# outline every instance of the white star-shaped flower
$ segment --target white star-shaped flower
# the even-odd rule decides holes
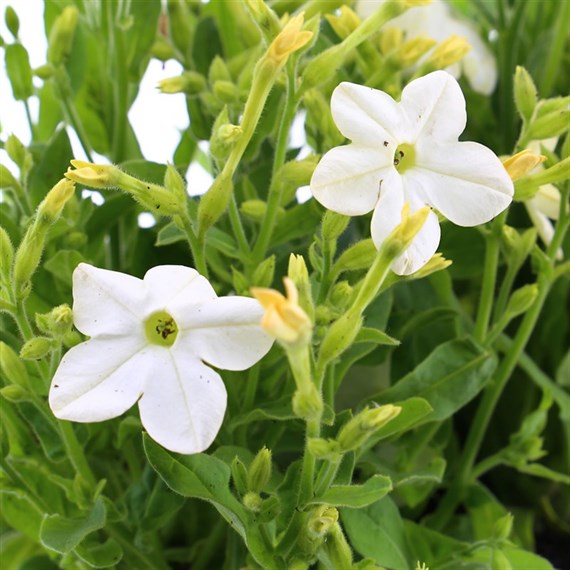
[[[369,87],[343,82],[333,92],[331,103],[332,116],[342,135],[352,140],[352,144],[333,148],[322,157],[311,179],[311,189],[315,198],[328,209],[347,215],[362,215],[374,210],[371,225],[371,234],[377,248],[400,222],[402,207],[409,201],[412,213],[425,205],[433,207],[449,220],[461,226],[473,226],[487,222],[508,207],[512,200],[513,184],[498,157],[489,148],[474,142],[457,142],[466,124],[465,99],[457,82],[448,72],[436,71],[413,81],[403,90],[400,104],[385,93]],[[431,211],[426,222],[409,247],[394,263],[392,269],[399,274],[411,274],[424,265],[436,251],[440,238],[440,230],[437,215]]]
[[[496,61],[493,54],[481,38],[477,30],[468,22],[454,17],[448,4],[442,0],[434,0],[431,4],[424,6],[418,6],[411,8],[401,15],[389,21],[383,29],[399,28],[406,34],[406,41],[422,36],[428,36],[440,42],[453,35],[457,35],[465,38],[471,46],[470,52],[464,57],[462,61],[445,69],[457,78],[463,72],[474,90],[485,95],[490,95],[494,90],[498,77]],[[377,9],[386,0],[359,0],[356,5],[357,12],[361,17],[366,18]]]
[[[256,300],[239,296],[218,298],[209,282],[193,269],[181,266],[158,266],[148,271],[143,280],[121,273],[98,268],[82,263],[73,273],[74,325],[91,339],[74,347],[65,354],[53,378],[49,395],[49,404],[57,418],[79,422],[96,422],[118,417],[138,401],[141,421],[150,436],[167,449],[186,454],[200,452],[210,445],[218,432],[225,413],[227,396],[224,384],[218,373],[209,366],[231,370],[244,370],[259,361],[269,350],[274,340],[259,327],[264,310]]]

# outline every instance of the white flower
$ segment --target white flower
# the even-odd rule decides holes
[[[374,210],[371,225],[372,238],[378,248],[400,221],[403,204],[409,201],[412,213],[425,205],[435,208],[444,216],[460,226],[471,226],[485,223],[508,207],[512,199],[514,185],[497,156],[482,144],[457,141],[466,124],[465,100],[457,82],[448,72],[436,71],[410,83],[402,92],[401,102],[397,103],[386,93],[367,87],[345,82],[340,84],[333,93],[331,103],[332,116],[342,134],[352,140],[352,144],[334,148],[323,156],[311,179],[311,189],[315,198],[327,208],[346,215],[362,215]],[[433,211],[408,249],[394,262],[392,269],[399,274],[411,274],[424,265],[436,251],[440,237],[438,218]]]
[[[497,81],[497,68],[495,58],[480,36],[477,30],[467,22],[453,17],[449,5],[442,0],[433,0],[432,4],[411,8],[401,15],[389,21],[383,29],[387,29],[395,27],[402,29],[406,36],[406,40],[427,35],[440,42],[453,35],[463,36],[471,46],[471,50],[460,63],[448,67],[447,70],[457,78],[463,72],[474,90],[485,95],[492,93]],[[381,5],[385,0],[359,0],[356,8],[359,15],[363,18],[367,17]]]
[[[74,319],[76,327],[91,338],[67,351],[52,381],[49,396],[50,406],[57,418],[81,422],[96,422],[119,416],[138,401],[141,421],[150,436],[167,449],[188,454],[202,451],[211,444],[221,425],[226,407],[227,394],[220,375],[207,365],[230,370],[243,370],[253,365],[267,353],[273,341],[259,326],[264,311],[256,300],[243,297],[218,298],[209,282],[193,269],[181,266],[158,266],[148,271],[143,280],[122,273],[101,269],[82,263],[73,273]]]

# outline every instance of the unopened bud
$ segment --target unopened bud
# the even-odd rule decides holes
[[[322,235],[324,240],[330,241],[335,240],[343,233],[351,219],[350,217],[328,210],[327,210],[323,218],[322,225]]]
[[[264,491],[271,477],[272,465],[271,451],[264,446],[258,453],[250,465],[248,470],[247,479],[247,489],[255,493],[260,493]]]
[[[526,69],[521,66],[517,66],[515,71],[514,80],[514,94],[516,107],[521,117],[527,122],[531,120],[537,103],[537,90],[532,78]]]
[[[268,5],[264,0],[245,0],[245,5],[252,19],[258,27],[266,41],[269,42],[281,32],[281,25],[277,15]]]
[[[211,187],[201,198],[198,209],[198,219],[199,235],[204,236],[207,230],[223,215],[227,208],[233,191],[233,184],[232,179],[224,176],[218,176],[214,181]]]
[[[25,360],[37,360],[46,356],[55,346],[53,339],[46,337],[35,337],[26,342],[22,347],[20,351],[20,357]]]
[[[11,134],[7,139],[4,147],[10,158],[22,171],[26,171],[31,167],[32,159],[31,155],[24,145],[22,143],[15,135]]]
[[[60,339],[62,338],[70,332],[73,325],[73,315],[72,310],[66,303],[53,308],[50,312],[43,314],[36,314],[36,324],[41,331],[54,337]]]
[[[151,48],[150,52],[152,57],[157,59],[160,61],[165,62],[176,57],[176,53],[171,44],[166,38],[158,34]]]
[[[337,358],[348,348],[353,344],[353,342],[362,326],[363,319],[359,314],[352,311],[348,311],[332,324],[321,343],[319,354],[319,359],[324,364],[331,362]]]
[[[279,69],[283,67],[291,54],[300,49],[308,43],[313,36],[313,32],[302,30],[304,19],[303,13],[291,17],[287,23],[280,32],[270,44],[267,53],[267,58]]]
[[[259,287],[268,287],[273,281],[275,270],[275,263],[276,259],[274,254],[259,264],[255,270],[252,276],[252,285]]]
[[[314,509],[310,514],[307,521],[307,528],[309,535],[313,538],[322,538],[326,536],[334,525],[338,523],[339,515],[337,508],[322,505]]]
[[[568,131],[570,123],[570,110],[566,104],[566,107],[560,110],[556,110],[547,114],[540,116],[532,121],[525,138],[529,140],[542,140],[560,136]]]
[[[495,539],[500,540],[507,540],[511,534],[513,525],[514,518],[512,514],[508,512],[508,514],[504,516],[497,520],[494,526],[493,535]]]
[[[210,151],[213,156],[219,159],[223,159],[227,158],[232,150],[243,134],[243,130],[241,126],[226,123],[217,128],[213,129],[210,141]]]
[[[213,85],[216,81],[220,81],[231,82],[232,78],[224,59],[217,55],[215,56],[210,65],[208,73],[208,81]]]
[[[48,193],[38,208],[37,216],[39,221],[41,219],[42,223],[46,222],[51,224],[59,218],[65,205],[73,195],[75,190],[75,185],[73,181],[64,178],[57,183]]]
[[[19,19],[17,14],[12,6],[7,6],[5,13],[5,20],[6,26],[13,36],[16,38],[18,37],[19,29]]]
[[[221,80],[217,80],[213,85],[213,93],[222,103],[227,104],[235,103],[238,99],[240,94],[238,88],[233,82],[229,81]]]
[[[443,257],[442,253],[435,253],[430,259],[430,260],[417,271],[408,277],[415,280],[424,278],[432,274],[445,269],[450,266],[454,262]]]
[[[161,93],[167,94],[184,93],[188,95],[196,95],[202,92],[206,89],[206,82],[204,76],[197,72],[193,71],[187,71],[178,76],[163,79],[158,82],[158,88]]]
[[[45,81],[49,79],[53,76],[55,71],[54,67],[50,64],[44,64],[34,69],[33,74],[41,79]]]
[[[340,459],[342,455],[340,447],[336,440],[317,438],[310,438],[307,443],[309,452],[317,459],[324,460],[332,462],[336,462]]]
[[[186,186],[184,180],[176,168],[169,162],[167,166],[164,179],[164,187],[175,196],[181,204],[185,203],[187,199]]]
[[[523,313],[530,308],[539,293],[538,284],[530,284],[522,287],[513,292],[509,301],[505,312],[509,319],[511,319]]]
[[[261,222],[264,218],[266,214],[267,210],[267,204],[265,201],[257,199],[253,199],[251,200],[247,200],[241,203],[239,208],[241,213],[246,217],[256,222]]]
[[[346,5],[342,5],[339,11],[339,15],[327,14],[325,17],[339,38],[344,39],[354,31],[361,23],[361,19],[356,12]]]
[[[236,489],[240,495],[245,495],[247,491],[248,487],[247,478],[248,480],[248,475],[247,470],[244,464],[237,455],[236,455],[232,461],[231,466],[231,470],[233,482]]]
[[[292,401],[292,406],[294,414],[298,417],[307,421],[321,417],[323,409],[322,397],[314,384],[307,384],[309,385],[295,391]]]
[[[296,255],[291,253],[289,258],[288,271],[287,273],[289,277],[295,285],[298,291],[298,299],[299,305],[313,322],[315,313],[312,295],[311,286],[307,267],[304,259],[302,255]]]
[[[438,45],[426,63],[427,66],[434,69],[443,69],[460,61],[471,49],[471,47],[466,38],[458,35],[452,35]]]
[[[430,212],[430,208],[425,206],[411,214],[409,203],[406,203],[402,209],[402,221],[385,240],[380,246],[384,254],[391,259],[395,259],[408,248],[414,238],[423,226]]]
[[[402,408],[391,404],[387,404],[376,408],[367,408],[346,423],[341,429],[337,438],[340,448],[344,452],[357,449],[365,443],[373,433],[398,416]]]
[[[125,174],[116,167],[112,165],[99,165],[75,159],[70,161],[75,170],[69,170],[65,173],[65,177],[83,185],[92,188],[101,189],[118,187],[120,181]]]
[[[393,57],[399,67],[404,68],[412,66],[435,45],[437,41],[426,36],[419,36],[407,42],[399,48]]]
[[[247,492],[243,497],[242,501],[247,510],[252,512],[257,513],[261,510],[262,506],[263,500],[258,493],[252,492]]]
[[[403,30],[398,27],[393,27],[391,26],[381,31],[380,45],[380,49],[383,55],[387,55],[393,51],[401,47],[403,43],[404,37]]]
[[[13,403],[17,403],[29,400],[31,399],[31,395],[26,389],[21,386],[17,385],[8,385],[0,389],[0,395],[8,401]]]
[[[515,181],[527,175],[539,165],[546,160],[546,156],[533,153],[531,149],[526,149],[502,161],[503,165],[512,180]]]
[[[13,349],[1,340],[0,342],[0,369],[4,377],[14,384],[25,387],[29,385],[29,377],[25,365]]]
[[[232,267],[232,281],[234,290],[236,291],[238,295],[246,295],[250,287],[250,283],[247,277],[241,272],[234,267]]]
[[[317,556],[326,568],[343,569],[350,569],[352,566],[352,551],[341,529],[340,525],[336,522],[330,529],[325,540],[318,551]]]
[[[67,5],[53,23],[49,36],[47,58],[48,62],[56,66],[65,61],[71,52],[79,15],[79,11],[77,7],[73,5]]]
[[[10,281],[10,276],[14,255],[14,250],[9,235],[1,225],[0,228],[0,279],[7,283]]]
[[[329,299],[332,305],[338,310],[342,311],[347,308],[352,298],[354,289],[349,283],[348,281],[344,280],[335,284],[331,290]]]

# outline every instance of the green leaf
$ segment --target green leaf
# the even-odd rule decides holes
[[[26,536],[14,531],[4,531],[0,536],[0,560],[6,568],[16,568],[20,569],[26,560],[36,560],[35,554],[41,552],[40,547]],[[55,565],[52,570],[58,570]]]
[[[20,43],[15,43],[5,47],[5,57],[6,71],[11,84],[14,99],[19,100],[25,100],[32,96],[33,92],[32,73],[27,50]]]
[[[44,268],[52,274],[57,279],[68,285],[72,282],[72,274],[79,263],[80,263],[86,260],[77,250],[59,250],[44,263]]]
[[[37,408],[29,402],[20,402],[18,406],[23,416],[31,426],[40,443],[45,454],[50,460],[57,461],[61,461],[65,456],[65,450],[62,443],[60,435],[54,427],[43,414],[39,412]]]
[[[395,435],[399,435],[421,423],[424,419],[432,413],[433,409],[427,400],[417,397],[413,397],[406,400],[394,402],[394,404],[401,407],[402,409],[399,415],[374,433],[374,435],[368,440],[367,447],[371,447],[382,440]]]
[[[20,566],[18,566],[18,570],[59,570],[60,567],[51,560],[51,559],[44,555],[45,556],[35,556],[29,559],[24,563]],[[2,559],[3,563],[7,563],[6,562],[3,557]],[[16,566],[6,566],[11,568]]]
[[[554,570],[553,565],[546,559],[536,554],[517,548],[505,548],[503,552],[511,564],[513,569]]]
[[[465,503],[473,531],[473,540],[487,540],[492,537],[494,532],[496,521],[508,514],[508,512],[485,486],[479,483],[476,483],[468,487],[465,498]]]
[[[19,490],[9,491],[5,486],[0,494],[0,510],[3,520],[5,520],[11,528],[16,530],[33,540],[37,541],[40,534],[40,529],[44,514],[31,498],[24,492]]]
[[[475,397],[491,377],[497,364],[496,357],[470,339],[450,341],[438,347],[410,373],[400,380],[392,387],[380,395],[379,399],[384,403],[391,403],[413,396],[421,397],[428,401],[434,412],[429,416],[428,421],[441,421],[449,417]]]
[[[291,396],[286,396],[277,400],[262,407],[255,408],[246,414],[240,415],[236,417],[231,421],[230,426],[232,430],[241,425],[249,424],[253,422],[266,420],[279,421],[284,421],[297,419],[292,409],[291,402]]]
[[[354,343],[365,342],[372,343],[380,345],[397,346],[401,344],[400,341],[392,337],[383,331],[376,329],[368,327],[362,327],[355,339]]]
[[[132,81],[139,81],[144,71],[144,66],[149,58],[149,51],[155,39],[156,34],[157,22],[160,14],[161,4],[160,0],[147,0],[144,2],[135,2],[130,4],[130,14],[133,18],[133,24],[124,34],[124,38],[127,43],[127,60],[129,63],[129,74]]]
[[[433,568],[437,568],[436,564],[445,559],[467,549],[469,544],[440,533],[431,529],[408,520],[404,520],[404,526],[407,542],[410,546],[413,560],[428,562],[429,566]],[[451,565],[447,568],[453,568]]]
[[[91,510],[86,517],[80,518],[67,518],[58,514],[45,516],[40,529],[40,541],[46,548],[61,553],[66,553],[76,548],[87,535],[103,527],[106,521],[106,510],[103,500],[99,497],[95,502]]]
[[[106,568],[113,567],[122,559],[123,551],[119,544],[113,538],[109,538],[107,541],[101,544],[89,541],[85,541],[76,547],[74,551],[77,556],[91,567],[96,568]],[[84,543],[91,542],[88,544]]]
[[[397,506],[390,497],[386,496],[379,501],[363,509],[342,509],[341,515],[345,530],[355,550],[364,557],[368,557],[374,559],[376,563],[390,568],[394,570],[409,570],[413,561],[409,555],[406,541],[404,525]]]
[[[244,522],[245,518],[245,511],[241,505],[230,492],[229,485],[231,472],[229,467],[222,461],[214,457],[202,453],[191,455],[179,455],[166,450],[152,440],[148,435],[144,433],[143,438],[144,447],[147,458],[154,469],[170,488],[183,496],[205,500],[213,504],[227,521],[240,535],[245,536]]]
[[[390,478],[382,475],[374,475],[362,485],[332,485],[323,495],[312,500],[311,503],[316,504],[325,504],[338,507],[362,508],[378,501],[393,489],[392,483]]]

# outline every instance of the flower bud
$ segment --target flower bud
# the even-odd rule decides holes
[[[224,81],[231,82],[232,78],[225,61],[217,54],[212,61],[209,68],[208,73],[208,81],[213,85],[217,81]]]
[[[18,37],[19,29],[19,25],[20,25],[18,16],[16,12],[12,6],[7,6],[5,13],[5,20],[6,26],[15,39]]]
[[[369,268],[372,264],[377,255],[377,251],[372,239],[365,239],[346,249],[340,256],[334,266],[333,273],[337,275],[345,271],[351,271],[365,269]]]
[[[568,131],[568,126],[570,123],[570,110],[567,105],[563,108],[540,116],[532,121],[526,134],[525,139],[530,140],[540,140],[557,137]]]
[[[261,304],[265,310],[261,323],[262,327],[284,345],[291,346],[305,345],[310,341],[312,334],[312,323],[310,318],[300,306],[298,302],[298,291],[293,281],[285,276],[284,281],[287,297],[272,289],[258,288],[252,288],[251,293]]]
[[[53,76],[55,71],[54,67],[50,64],[44,64],[34,69],[33,74],[41,79],[45,81],[49,79]]]
[[[250,284],[248,278],[241,272],[234,267],[232,267],[232,281],[234,290],[236,291],[238,295],[246,295],[250,288]]]
[[[281,32],[281,25],[277,14],[269,7],[265,1],[261,0],[245,0],[245,5],[249,14],[261,32],[266,41],[269,42]]]
[[[261,222],[264,218],[266,214],[267,210],[267,204],[265,201],[257,199],[253,199],[251,200],[247,200],[241,203],[239,208],[241,213],[246,217],[256,222]]]
[[[20,357],[25,360],[37,360],[46,356],[54,347],[54,340],[47,337],[35,337],[25,343],[20,350]]]
[[[511,534],[513,525],[514,518],[512,514],[508,512],[508,514],[502,517],[495,522],[493,533],[493,537],[498,540],[507,540]]]
[[[310,453],[318,460],[324,460],[332,462],[338,462],[342,456],[339,444],[336,440],[317,438],[309,438],[307,445]]]
[[[273,62],[276,68],[281,69],[285,64],[291,54],[305,46],[313,38],[313,32],[309,31],[302,31],[304,17],[302,13],[295,16],[291,17],[287,23],[271,43],[268,48],[267,53],[267,57],[269,61]]]
[[[348,311],[331,325],[321,343],[319,354],[319,359],[324,364],[331,362],[340,356],[345,350],[351,346],[358,333],[361,328],[363,320],[359,313]]]
[[[510,561],[507,557],[500,549],[495,549],[492,551],[491,570],[513,570],[513,567]]]
[[[515,181],[527,175],[539,165],[546,160],[546,156],[535,154],[530,149],[526,149],[502,161],[503,165],[512,180]]]
[[[13,384],[25,387],[29,385],[29,377],[25,365],[11,347],[2,341],[0,341],[0,369],[4,377]]]
[[[330,241],[335,240],[343,233],[351,219],[350,217],[328,210],[327,210],[323,218],[322,225],[322,236],[324,240]]]
[[[247,510],[251,512],[257,513],[261,510],[262,506],[263,500],[258,493],[252,492],[247,492],[243,497],[242,501]]]
[[[321,395],[314,384],[308,384],[301,389],[296,390],[293,396],[292,403],[293,413],[298,417],[307,421],[320,418],[323,410],[323,404]]]
[[[342,43],[330,47],[313,58],[307,65],[303,73],[303,89],[308,90],[321,85],[331,78],[336,74],[337,69],[341,67],[344,61],[344,49]]]
[[[52,309],[49,313],[41,314],[36,314],[36,324],[43,333],[51,335],[55,338],[60,339],[67,335],[71,331],[73,324],[73,316],[72,309],[66,304],[62,304]]]
[[[374,432],[381,428],[398,416],[402,408],[388,403],[387,405],[365,409],[350,420],[341,428],[337,440],[342,451],[345,452],[360,448]]]
[[[13,403],[17,403],[30,400],[32,395],[27,390],[21,386],[12,384],[12,385],[5,386],[0,389],[0,395],[8,401]]]
[[[233,482],[236,489],[240,495],[245,495],[247,491],[248,487],[247,478],[248,480],[248,475],[247,470],[245,466],[238,456],[236,455],[232,461],[231,466],[231,470]]]
[[[214,181],[211,187],[201,198],[198,209],[198,230],[200,236],[204,236],[207,230],[223,215],[227,208],[233,191],[233,183],[231,179],[220,174]]]
[[[206,82],[204,76],[197,72],[193,71],[187,71],[178,76],[163,79],[158,82],[158,88],[161,93],[167,94],[184,93],[190,96],[199,94],[206,89]]]
[[[505,315],[508,319],[512,319],[528,310],[536,298],[539,292],[538,285],[536,284],[530,284],[522,287],[513,292],[506,308]]]
[[[248,490],[257,493],[263,492],[270,480],[272,467],[271,451],[264,446],[258,453],[250,465],[247,474],[247,486]]]
[[[252,282],[255,286],[260,287],[266,287],[270,285],[273,281],[275,269],[275,255],[272,255],[259,264],[255,270],[252,277]]]
[[[322,505],[315,508],[310,514],[307,521],[307,530],[310,537],[314,539],[317,538],[323,538],[327,536],[333,526],[338,523],[339,515],[337,508]]]
[[[343,569],[350,569],[352,566],[352,551],[341,529],[340,525],[336,522],[330,529],[325,540],[316,555],[326,568]]]
[[[0,279],[7,283],[10,281],[10,272],[11,272],[14,255],[14,250],[9,235],[1,225],[0,227]]]
[[[526,69],[521,66],[517,66],[515,71],[514,80],[514,94],[516,107],[522,119],[527,122],[531,120],[537,103],[537,90],[532,78]]]
[[[21,171],[26,172],[31,168],[32,162],[32,156],[22,143],[15,135],[11,134],[7,139],[4,147],[12,161],[19,167]]]
[[[165,62],[176,57],[176,53],[172,45],[169,40],[158,34],[151,48],[150,52],[152,57],[157,59],[160,61]]]
[[[176,168],[169,162],[167,166],[164,179],[164,187],[175,196],[181,204],[185,203],[187,199],[186,186],[184,180]]]
[[[312,323],[314,320],[315,312],[312,295],[311,286],[309,278],[308,271],[305,261],[302,255],[296,255],[291,253],[289,257],[288,270],[288,275],[295,285],[298,291],[298,301],[301,308],[309,317]]]
[[[426,220],[430,211],[429,207],[425,206],[419,209],[410,215],[410,206],[407,202],[402,209],[402,221],[385,240],[381,245],[382,252],[389,258],[394,259],[404,252],[422,227]]]
[[[413,65],[435,45],[437,41],[426,36],[418,36],[405,43],[394,53],[393,58],[394,60],[400,68],[406,68]]]
[[[450,266],[454,262],[443,257],[442,253],[437,253],[432,256],[428,262],[417,271],[407,278],[414,280],[424,278],[432,274],[445,269]]]
[[[239,98],[240,93],[238,88],[233,82],[229,81],[221,80],[217,80],[213,85],[213,93],[222,103],[227,104],[231,104],[236,102]]]
[[[339,10],[340,14],[338,15],[327,14],[325,17],[339,38],[344,39],[354,31],[361,23],[361,19],[356,12],[346,5],[342,5]]]
[[[51,224],[59,218],[65,205],[73,195],[75,190],[75,183],[64,178],[57,183],[48,193],[42,202],[38,207],[37,218],[41,223],[46,223]]]
[[[67,5],[55,20],[52,26],[49,36],[47,58],[48,62],[56,66],[64,62],[71,52],[79,15],[79,11],[77,7],[73,5]]]
[[[466,38],[458,35],[452,35],[440,43],[435,49],[425,64],[430,68],[437,69],[443,69],[460,61],[471,49],[471,47]]]
[[[75,159],[70,161],[75,170],[69,170],[65,173],[65,177],[90,188],[102,189],[118,187],[124,173],[116,167],[112,165],[99,165]]]
[[[380,45],[379,44],[380,50],[383,55],[387,55],[393,51],[401,47],[403,43],[404,37],[403,30],[398,27],[393,27],[391,26],[381,32]]]

